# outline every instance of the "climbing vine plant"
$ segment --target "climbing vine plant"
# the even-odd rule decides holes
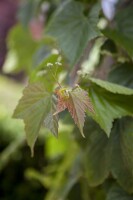
[[[66,171],[70,171],[78,154],[79,155],[78,166],[78,177],[74,172],[74,181],[66,193],[61,193],[63,187],[60,183],[57,187],[55,183],[55,190],[51,189],[47,199],[49,200],[53,197],[58,200],[60,196],[65,199],[73,187],[82,177],[86,183],[84,194],[80,199],[87,200],[87,199],[128,200],[133,199],[133,117],[133,26],[133,6],[132,2],[119,1],[115,4],[106,5],[105,1],[72,1],[64,1],[54,4],[54,12],[50,6],[46,22],[44,36],[37,45],[42,45],[47,48],[43,52],[47,52],[39,61],[35,62],[34,67],[28,69],[29,77],[29,81],[23,92],[23,94],[14,112],[13,117],[24,120],[27,141],[33,156],[35,142],[36,142],[41,126],[46,128],[57,137],[60,138],[60,129],[58,125],[60,113],[64,113],[61,118],[68,114],[64,110],[68,111],[73,119],[74,126],[72,135],[75,135],[75,140],[79,147],[78,152],[73,154],[76,156],[71,161]],[[109,6],[112,16],[108,15],[107,11],[105,6]],[[95,188],[98,194],[94,198],[93,192],[91,188]],[[76,135],[77,130],[76,125],[83,136]],[[14,38],[15,33],[11,32],[11,37]],[[104,189],[97,189],[100,184]],[[67,179],[65,186],[70,182]]]

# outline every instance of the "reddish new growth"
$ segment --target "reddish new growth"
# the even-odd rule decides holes
[[[78,86],[76,86],[76,87],[70,90],[71,89],[63,88],[57,88],[55,92],[58,98],[57,108],[57,112],[53,114],[57,114],[61,112],[67,108],[71,115],[81,132],[84,138],[83,129],[85,118],[85,113],[87,110],[93,113],[94,113],[94,110],[92,104],[90,100],[87,92],[82,89]]]

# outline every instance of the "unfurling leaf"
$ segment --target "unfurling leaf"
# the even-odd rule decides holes
[[[13,117],[21,119],[23,119],[25,124],[25,128],[28,145],[30,146],[32,154],[33,156],[33,150],[36,139],[37,139],[40,128],[44,121],[45,126],[50,129],[53,133],[53,134],[57,135],[58,133],[58,119],[57,115],[56,117],[49,118],[49,116],[53,115],[54,111],[54,107],[53,105],[54,101],[53,100],[52,101],[53,97],[50,93],[46,92],[43,84],[39,83],[34,83],[36,84],[29,84],[24,90],[23,95],[18,104],[14,112],[14,113]],[[51,121],[48,120],[50,119]]]
[[[88,110],[93,113],[94,113],[94,110],[90,100],[87,92],[82,89],[78,86],[74,88],[71,90],[66,89],[68,88],[61,88],[56,90],[56,93],[58,97],[57,112],[53,114],[57,114],[61,112],[67,108],[78,127],[83,137],[85,137],[83,132],[83,128],[85,119],[85,112]]]

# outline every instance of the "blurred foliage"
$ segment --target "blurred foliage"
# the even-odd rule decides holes
[[[42,0],[25,0],[20,2],[20,4],[17,15],[18,21],[17,25],[13,27],[7,37],[8,53],[3,69],[4,76],[0,76],[0,181],[0,200],[7,200],[17,199],[22,200],[29,199],[62,200],[129,200],[133,199],[133,149],[132,145],[133,129],[133,57],[133,6],[132,1],[125,2],[124,0],[118,2],[115,15],[111,22],[106,19],[101,8],[101,1],[95,0],[52,0],[48,1]],[[22,112],[30,123],[28,135],[25,136],[23,123],[16,119],[12,119],[13,111],[22,95],[22,91],[25,86],[29,84],[42,84],[46,93],[51,95],[54,90],[58,86],[58,82],[65,87],[73,87],[76,82],[87,91],[95,110],[94,114],[87,112],[84,130],[85,138],[81,137],[79,131],[75,126],[69,114],[65,111],[59,115],[60,120],[59,125],[59,132],[58,139],[51,135],[48,127],[41,126],[44,116],[49,114],[47,109],[53,109],[50,103],[51,99],[47,99],[47,105],[42,103],[45,98],[39,99],[39,90],[28,90],[24,103],[32,94],[31,103],[38,100],[38,103],[28,115]],[[26,143],[26,136],[31,141],[38,137],[35,147],[34,157],[31,158],[30,151]],[[38,134],[38,126],[36,130],[35,129],[38,125],[40,130],[39,137]],[[41,121],[37,120],[41,112]],[[51,129],[56,128],[54,123]],[[57,63],[62,63],[59,67]],[[53,118],[49,118],[49,123]]]
[[[32,195],[27,199],[35,199],[40,196],[42,199],[45,192],[41,185],[37,183],[33,183],[29,184],[26,180],[24,176],[24,172],[26,168],[31,166],[37,169],[41,169],[42,163],[45,164],[46,162],[44,158],[44,145],[39,141],[36,150],[38,152],[38,156],[36,156],[31,161],[29,150],[26,145],[24,137],[23,127],[22,123],[12,119],[12,112],[16,104],[22,90],[22,86],[14,82],[4,78],[5,77],[0,77],[0,106],[1,110],[0,115],[0,168],[0,180],[1,178],[0,187],[0,197],[2,200],[15,199],[19,197],[19,199],[26,199],[30,191]]]

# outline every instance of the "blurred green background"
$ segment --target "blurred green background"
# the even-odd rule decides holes
[[[111,133],[111,139],[107,138],[105,133],[96,122],[87,116],[85,123],[84,132],[87,139],[83,139],[70,116],[67,112],[60,113],[59,130],[59,137],[55,138],[46,128],[42,127],[39,136],[35,145],[34,157],[31,157],[30,150],[26,142],[26,138],[23,121],[12,118],[13,112],[18,102],[22,95],[22,91],[27,84],[29,79],[32,83],[38,80],[43,81],[48,91],[52,91],[55,86],[55,81],[46,67],[47,62],[54,63],[58,61],[62,63],[62,67],[57,72],[57,77],[60,82],[71,87],[81,74],[85,75],[87,73],[96,77],[123,85],[128,87],[133,88],[133,65],[132,60],[133,50],[132,25],[132,11],[130,7],[130,1],[128,1],[130,13],[128,19],[122,27],[120,33],[116,28],[116,33],[112,34],[109,29],[102,33],[97,29],[97,22],[101,30],[108,24],[115,29],[114,22],[108,22],[100,11],[101,8],[98,0],[75,0],[75,4],[71,3],[75,8],[75,13],[70,10],[70,20],[66,13],[63,16],[66,21],[69,20],[70,25],[67,29],[60,21],[57,14],[56,32],[52,31],[58,39],[58,30],[62,38],[62,48],[64,52],[58,47],[55,39],[47,35],[46,26],[51,16],[55,10],[67,0],[1,0],[0,3],[0,200],[79,200],[117,200],[117,198],[111,199],[112,195],[120,194],[120,198],[125,195],[125,200],[129,200],[133,199],[133,195],[127,193],[126,183],[132,170],[131,162],[132,158],[129,154],[130,150],[127,145],[117,148],[117,143],[123,142],[123,133],[130,132],[130,129],[123,127],[130,120],[126,117],[124,122],[120,120],[114,122],[114,126]],[[79,60],[88,39],[82,36],[85,29],[81,30],[82,19],[86,29],[86,22],[88,29],[89,45],[84,58],[75,67],[71,66],[75,59]],[[105,111],[108,105],[112,108],[114,104],[110,104],[110,98],[115,95],[106,91],[108,97],[102,102],[99,91],[99,99],[95,101],[100,102],[102,115],[106,118],[102,110]],[[124,159],[129,159],[129,169],[120,166]],[[121,5],[126,5],[125,1],[121,0],[117,10],[124,8]],[[76,28],[73,30],[74,42],[71,43],[71,26]],[[113,177],[111,169],[116,169],[118,177]],[[88,82],[83,81],[81,86],[88,88]],[[85,5],[85,10],[80,9],[79,2]],[[126,142],[131,146],[130,133]],[[77,17],[77,6],[82,15]],[[118,138],[116,139],[113,132],[118,133]],[[112,154],[113,145],[116,149]],[[121,184],[124,189],[119,186],[117,182]],[[113,141],[112,146],[110,141],[113,137]],[[127,187],[131,190],[129,182]],[[86,20],[88,15],[90,22]],[[123,37],[120,36],[123,30]],[[125,38],[124,43],[120,42]],[[63,14],[59,12],[59,17]],[[84,45],[80,45],[80,40]],[[123,173],[127,173],[124,178]],[[127,35],[124,30],[128,31]],[[118,158],[121,159],[119,164]],[[127,30],[124,26],[128,26]],[[77,20],[75,27],[75,20]],[[66,28],[65,31],[62,27]],[[94,5],[95,9],[92,9]],[[83,31],[81,35],[80,31]],[[118,102],[121,103],[118,98]]]
[[[12,118],[13,112],[22,94],[23,89],[27,83],[27,77],[35,67],[37,65],[46,57],[50,55],[51,51],[47,44],[51,43],[51,39],[44,39],[43,34],[45,23],[45,18],[48,14],[49,7],[50,9],[49,13],[51,13],[59,2],[31,1],[4,0],[0,2],[0,14],[1,12],[0,21],[1,25],[0,32],[0,73],[1,71],[0,80],[0,200],[14,200],[12,199],[27,200],[44,199],[47,193],[55,182],[55,178],[58,174],[58,165],[63,162],[64,155],[67,153],[71,140],[66,132],[71,131],[73,127],[60,124],[61,136],[58,141],[46,130],[42,128],[40,135],[35,147],[34,158],[31,157],[30,150],[26,142],[23,122]],[[57,186],[60,181],[60,177],[58,177]]]

